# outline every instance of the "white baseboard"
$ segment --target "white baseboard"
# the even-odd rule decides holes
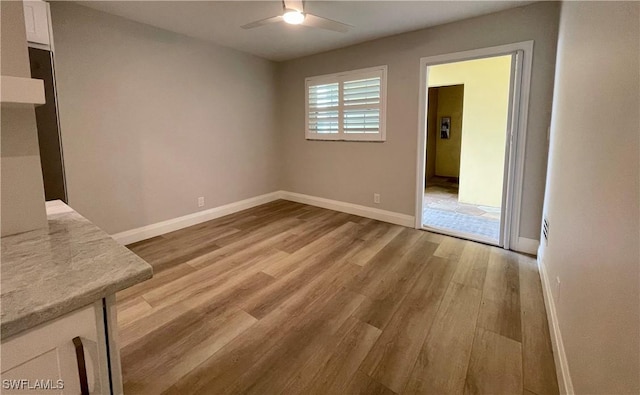
[[[542,255],[539,252],[537,261],[541,280],[550,333],[557,376],[560,393],[573,395],[574,391],[569,369],[567,358],[565,351],[555,306],[555,302],[551,290],[551,283],[546,271]]]
[[[360,216],[403,226],[413,228],[415,221],[414,216],[399,213],[360,205],[334,200],[307,195],[291,192],[281,191],[281,198],[287,200],[319,207],[332,210]]]
[[[115,234],[111,236],[121,244],[126,245],[194,225],[257,206],[279,199],[281,195],[281,191],[277,191],[236,202],[179,217],[137,228]]]
[[[366,206],[287,191],[276,191],[271,193],[250,198],[240,201],[156,223],[114,234],[111,236],[121,244],[126,245],[184,228],[270,202],[275,200],[282,199],[310,205],[373,219],[412,228],[415,224],[415,216],[384,210]],[[512,249],[516,251],[536,255],[539,244],[538,240],[519,237]]]
[[[276,191],[271,193],[250,198],[240,201],[156,223],[114,234],[111,236],[121,244],[126,245],[184,228],[277,200],[282,199],[310,205],[364,217],[412,228],[415,224],[415,217],[410,215],[320,197],[285,191]],[[538,240],[519,237],[512,249],[516,251],[536,255],[539,244]]]
[[[361,216],[408,227],[413,227],[414,217],[409,215],[333,200],[285,191],[277,191],[240,201],[156,223],[111,235],[120,244],[126,245],[191,226],[273,201],[283,199],[333,210]]]
[[[537,255],[538,251],[539,244],[540,244],[539,240],[532,239],[521,237],[519,237],[515,246],[512,246],[514,251],[516,251],[533,255]]]

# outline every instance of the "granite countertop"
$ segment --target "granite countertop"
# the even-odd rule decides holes
[[[152,269],[150,265],[113,239],[107,234],[61,201],[47,202],[48,227],[1,238],[0,283],[0,334],[4,339],[73,311],[152,277]]]

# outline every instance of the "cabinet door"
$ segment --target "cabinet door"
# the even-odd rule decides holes
[[[31,0],[29,1],[24,1],[24,12],[27,41],[41,44],[50,45],[48,11],[48,6],[46,2],[39,0]]]
[[[108,370],[102,306],[102,301],[97,303],[3,341],[1,358],[2,366],[2,394],[52,393],[63,394],[81,394],[78,360],[73,339],[79,337],[82,341],[88,386],[91,394],[109,394]]]

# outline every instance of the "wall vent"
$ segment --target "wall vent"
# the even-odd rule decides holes
[[[547,218],[545,218],[547,217],[543,218],[542,232],[544,237],[545,243],[545,245],[548,245],[549,224]]]

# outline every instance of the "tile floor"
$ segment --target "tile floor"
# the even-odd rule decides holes
[[[458,201],[458,184],[454,181],[444,178],[436,178],[429,181],[425,193],[425,201],[423,213],[423,224],[429,227],[468,233],[491,239],[497,242],[499,238],[501,208],[462,203]]]

